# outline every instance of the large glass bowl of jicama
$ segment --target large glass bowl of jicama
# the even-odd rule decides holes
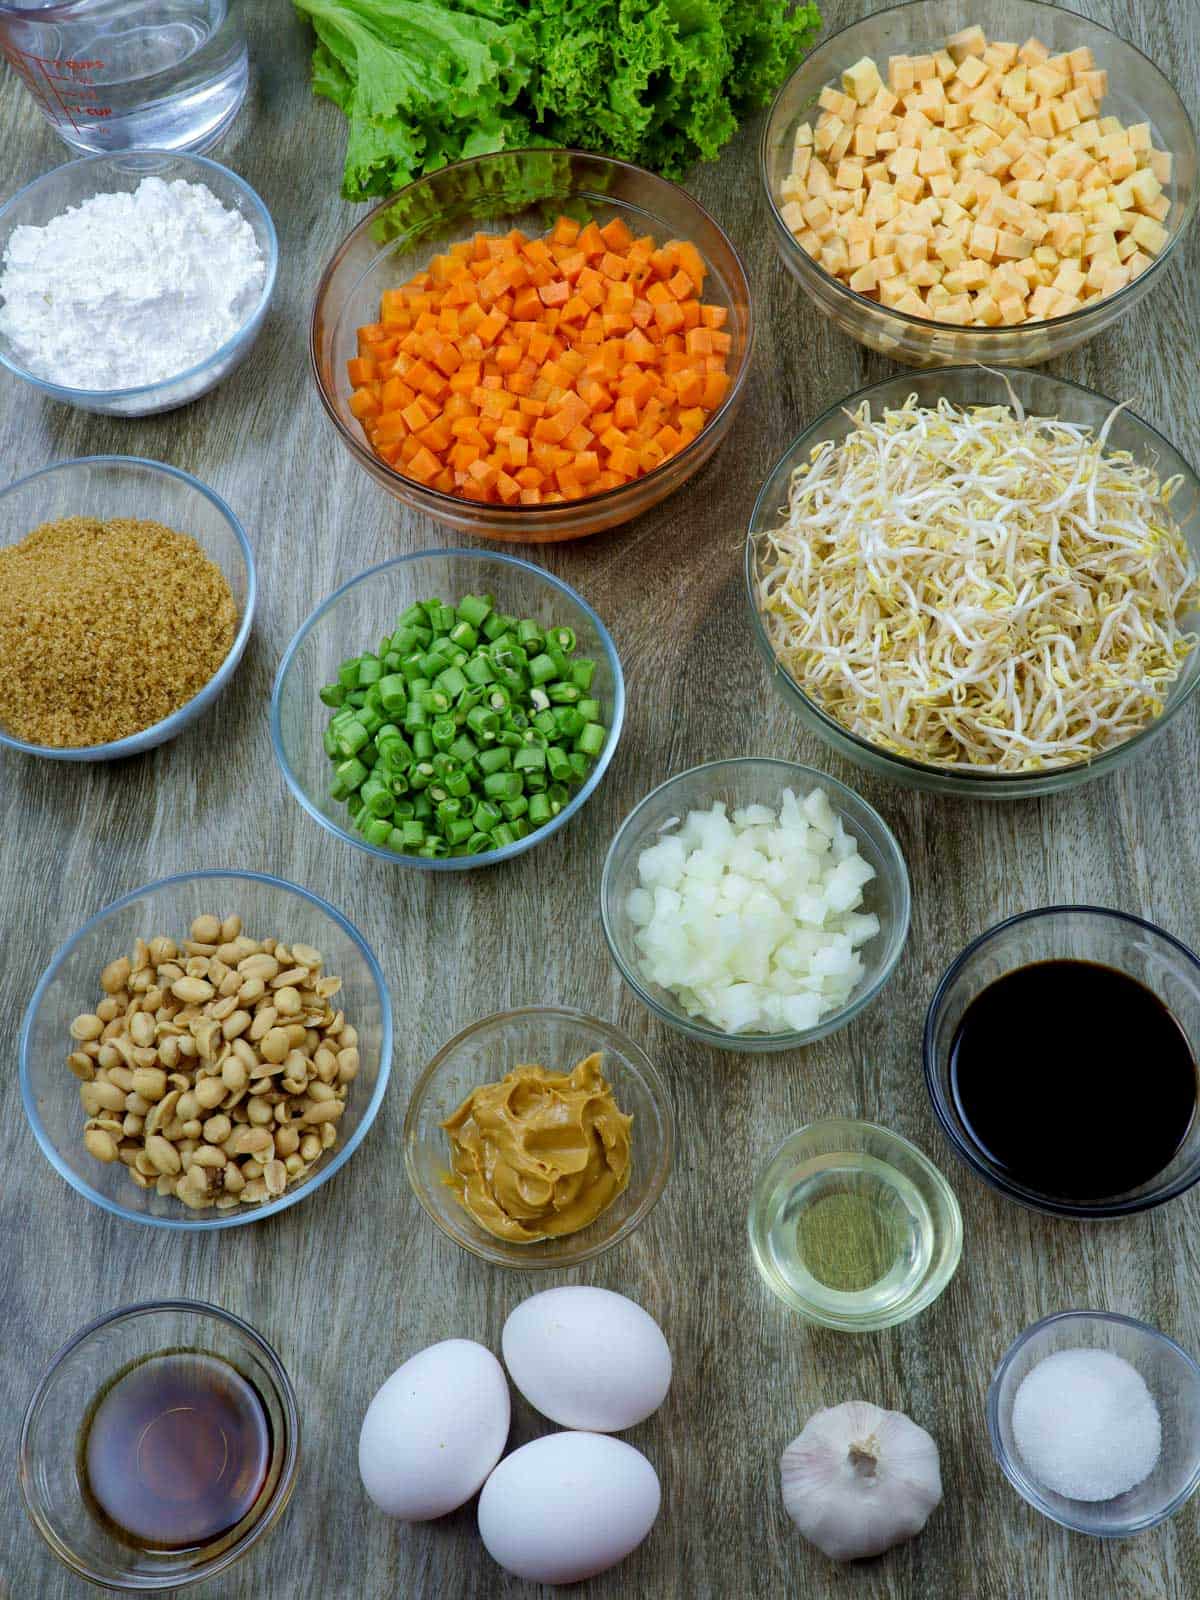
[[[702,1043],[742,1053],[798,1049],[844,1026],[872,1002],[890,978],[903,950],[910,921],[910,886],[903,855],[889,827],[865,800],[834,778],[806,766],[777,759],[749,757],[709,763],[675,775],[648,794],[622,824],[607,854],[601,884],[602,925],[609,950],[625,982],[656,1017]]]
[[[759,165],[774,240],[783,262],[811,299],[848,335],[897,360],[921,367],[975,361],[1029,366],[1062,355],[1125,316],[1163,275],[1200,202],[1196,136],[1183,103],[1159,67],[1118,35],[1073,11],[1029,0],[916,0],[868,16],[823,40],[780,89],[764,128]],[[875,101],[876,80],[862,62],[873,62],[888,97],[893,83],[902,102]],[[980,172],[991,196],[972,187]],[[829,98],[850,92],[850,105]]]
[[[745,577],[753,636],[780,694],[806,725],[849,760],[909,787],[978,798],[1021,798],[1069,789],[1126,765],[1166,732],[1200,681],[1195,629],[1200,621],[1200,484],[1187,461],[1147,423],[1103,395],[1039,372],[961,368],[900,376],[863,389],[829,410],[796,440],[769,474],[753,510],[745,551]]]
[[[697,201],[672,182],[622,161],[568,149],[501,151],[454,163],[421,178],[370,212],[344,240],[318,285],[311,327],[311,360],[322,405],[350,453],[392,496],[449,527],[496,541],[538,543],[570,540],[623,523],[663,500],[705,464],[728,433],[745,387],[752,345],[752,311],[746,270],[727,235]],[[410,336],[399,297],[421,293],[413,278],[431,268],[434,287],[462,269],[455,251],[499,249],[514,228],[527,237],[496,272],[515,271],[511,292],[484,274],[475,291],[446,290],[434,331],[424,295]],[[647,237],[660,247],[649,266],[594,254],[599,241],[559,240],[558,218],[632,236],[631,258]],[[667,246],[683,251],[692,272],[662,280]],[[421,469],[406,451],[414,442],[427,444]],[[706,378],[685,382],[696,362],[705,363]],[[569,486],[558,474],[569,465],[580,481]],[[704,278],[699,295],[687,288],[688,276]],[[474,321],[485,301],[491,307],[485,325]],[[489,388],[507,398],[488,402],[479,392]],[[592,349],[586,370],[569,367]],[[573,406],[575,428],[559,430]],[[530,434],[516,453],[514,433]],[[559,341],[558,325],[577,330]],[[712,319],[693,327],[690,316]]]

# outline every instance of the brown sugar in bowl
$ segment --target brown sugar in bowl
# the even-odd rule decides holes
[[[142,524],[132,547],[141,547],[146,568],[162,583],[171,551],[179,553],[194,582],[179,585],[172,594],[173,625],[139,627],[128,597],[138,592],[138,569],[106,558],[115,591],[112,612],[113,637],[96,638],[103,609],[94,571],[80,611],[70,609],[68,574],[48,568],[59,603],[47,609],[82,653],[113,664],[111,692],[64,705],[47,715],[9,682],[2,693],[12,725],[0,724],[0,746],[58,760],[108,760],[136,754],[172,738],[213,703],[235,670],[249,636],[256,596],[255,564],[246,534],[227,504],[198,480],[177,469],[137,457],[99,456],[55,463],[0,490],[0,549],[23,543],[36,530],[75,519],[126,524],[123,549],[130,551],[128,523]],[[0,628],[0,675],[31,671],[11,611]],[[29,573],[13,553],[6,588],[29,586]],[[39,544],[55,544],[54,536],[41,532],[25,554],[36,561]],[[125,654],[139,656],[140,673],[121,670]],[[74,726],[89,743],[62,743]],[[187,543],[174,543],[180,533],[190,536]]]

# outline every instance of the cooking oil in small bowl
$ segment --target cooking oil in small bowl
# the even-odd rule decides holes
[[[833,1119],[808,1125],[789,1135],[774,1153],[754,1189],[748,1222],[751,1248],[757,1268],[769,1288],[785,1303],[819,1325],[848,1331],[875,1331],[907,1321],[934,1301],[954,1275],[961,1254],[962,1226],[958,1202],[944,1177],[913,1144],[891,1131],[870,1123]]]

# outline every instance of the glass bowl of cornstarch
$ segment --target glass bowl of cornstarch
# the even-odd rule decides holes
[[[272,219],[260,197],[236,173],[205,157],[141,150],[118,156],[98,155],[68,162],[26,185],[0,209],[0,365],[49,397],[88,411],[133,418],[174,409],[213,389],[245,359],[263,326],[275,283],[278,247]]]

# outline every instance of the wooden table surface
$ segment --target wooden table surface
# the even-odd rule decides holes
[[[258,559],[261,605],[247,655],[221,705],[178,741],[124,764],[70,766],[0,755],[0,1014],[8,1019],[0,1135],[0,1597],[39,1600],[91,1592],[57,1565],[23,1517],[13,1467],[21,1410],[54,1349],[100,1311],[172,1294],[212,1300],[252,1321],[278,1349],[298,1388],[305,1424],[300,1484],[283,1523],[247,1561],[194,1593],[198,1600],[452,1600],[549,1594],[505,1577],[477,1541],[472,1506],[429,1526],[392,1523],[368,1504],[355,1470],[358,1424],[374,1390],[409,1354],[438,1339],[465,1335],[497,1349],[505,1315],[529,1293],[562,1281],[596,1283],[633,1296],[660,1321],[675,1355],[675,1382],[662,1411],[628,1435],[660,1472],[664,1507],[650,1538],[626,1563],[579,1589],[590,1597],[911,1597],[922,1600],[1183,1600],[1200,1592],[1200,1499],[1160,1529],[1123,1543],[1090,1542],[1043,1521],[1004,1481],[988,1450],[983,1399],[995,1361],[1026,1324],[1058,1308],[1104,1307],[1143,1318],[1200,1351],[1200,1189],[1151,1214],[1101,1226],[1049,1221],[1004,1202],[958,1166],[929,1111],[919,1056],[920,1021],[937,975],[966,941],[1005,914],[1061,900],[1132,910],[1199,944],[1196,705],[1143,763],[1064,798],[979,805],[905,792],[837,761],[783,709],[753,656],[741,592],[740,544],[758,483],[789,441],[831,402],[891,369],[822,321],[775,259],[756,185],[757,119],[690,185],[746,252],[760,315],[755,372],[732,438],[696,482],[635,524],[581,543],[524,551],[579,588],[610,626],[625,666],[630,702],[622,742],[606,781],[576,823],[511,865],[465,877],[422,876],[351,851],[306,819],[284,789],[267,737],[267,697],[280,652],[311,607],[351,574],[399,552],[447,543],[446,533],[400,508],[352,462],[321,415],[308,370],[305,330],[318,273],[358,213],[337,198],[344,129],[340,114],[307,92],[308,35],[282,3],[247,5],[254,70],[251,97],[217,154],[258,188],[279,226],[282,265],[273,309],[252,361],[208,397],[167,417],[118,422],[70,410],[0,377],[0,476],[7,480],[60,458],[116,450],[186,467],[225,496],[246,525]],[[55,1176],[23,1117],[16,1081],[18,1024],[38,975],[60,943],[100,906],[161,874],[220,865],[265,870],[312,887],[356,922],[383,960],[398,1023],[392,1081],[376,1126],[351,1164],[310,1199],[262,1225],[186,1240],[106,1217]],[[602,944],[596,897],[604,851],[620,820],[653,784],[693,763],[751,752],[807,760],[858,787],[894,827],[910,865],[915,899],[909,946],[885,995],[848,1029],[792,1055],[748,1057],[706,1051],[656,1023],[623,987]],[[664,1068],[680,1135],[675,1170],[659,1208],[627,1243],[577,1273],[528,1276],[491,1269],[445,1241],[421,1213],[405,1178],[399,1137],[410,1086],[433,1050],[469,1021],[514,1003],[562,1002],[620,1022]],[[835,1114],[881,1121],[917,1142],[951,1177],[965,1216],[961,1270],[939,1303],[901,1330],[857,1338],[814,1330],[773,1299],[755,1276],[743,1224],[752,1181],[776,1141],[801,1122]],[[902,1409],[931,1430],[940,1445],[946,1500],[919,1539],[853,1571],[837,1568],[800,1540],[781,1509],[777,1457],[814,1409],[852,1396]],[[1054,369],[1134,404],[1192,460],[1200,459],[1200,235],[1194,230],[1163,279],[1133,313]],[[1072,0],[1158,60],[1195,113],[1200,92],[1195,0]],[[66,157],[10,73],[0,84],[1,196]],[[879,5],[877,0],[826,0],[830,30]],[[515,1442],[549,1428],[517,1400]]]

